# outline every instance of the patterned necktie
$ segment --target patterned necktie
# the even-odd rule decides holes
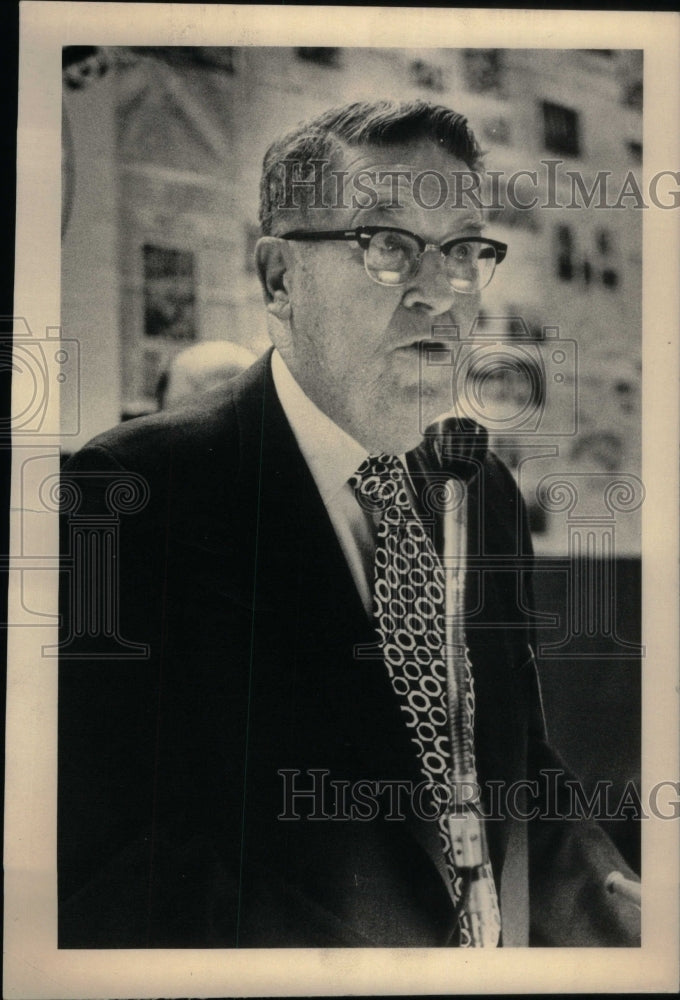
[[[405,716],[409,735],[416,749],[421,771],[434,790],[452,786],[455,776],[451,737],[457,741],[457,753],[469,762],[466,766],[467,777],[476,783],[474,763],[474,694],[468,651],[464,648],[464,691],[453,689],[447,663],[445,621],[446,597],[446,576],[433,544],[409,498],[404,467],[395,455],[369,456],[349,480],[361,507],[372,514],[380,513],[375,555],[374,606],[375,620],[390,681]],[[473,816],[452,820],[449,809],[438,809],[437,824],[454,903],[459,913],[460,946],[497,945],[500,932],[500,915],[490,864],[487,860],[475,868],[474,879],[464,897],[464,881],[459,870],[468,860],[465,839],[472,827],[462,828],[467,820],[479,824]],[[457,709],[450,717],[452,696],[456,699]]]

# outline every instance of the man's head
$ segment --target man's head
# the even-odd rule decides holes
[[[465,336],[479,309],[478,273],[493,273],[495,251],[478,243],[484,218],[472,198],[461,198],[461,189],[469,191],[472,174],[480,170],[480,151],[465,119],[451,110],[419,101],[400,104],[384,102],[354,104],[330,111],[301,126],[271,147],[264,159],[260,213],[263,236],[257,247],[257,261],[269,315],[271,337],[304,391],[328,415],[370,451],[402,452],[418,444],[425,426],[452,407],[450,366],[429,364],[421,345],[435,343],[446,335],[436,327],[458,327]],[[470,243],[454,243],[447,259],[428,248],[470,236]],[[357,240],[342,238],[342,234],[365,226],[368,232]],[[421,237],[421,243],[388,231],[402,229]],[[338,234],[334,239],[313,237],[320,232]],[[371,242],[376,227],[389,230]]]

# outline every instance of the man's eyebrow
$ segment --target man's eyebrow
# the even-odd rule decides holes
[[[456,230],[451,232],[440,242],[445,243],[452,239],[463,238],[467,235],[480,235],[485,228],[485,222],[477,218],[467,217],[457,222]]]
[[[378,221],[387,218],[385,224],[393,226],[396,228],[403,228],[400,224],[401,220],[397,217],[402,215],[405,209],[404,205],[398,201],[396,203],[387,197],[384,201],[379,199],[377,203],[363,206],[357,204],[353,219],[363,219],[365,224],[370,223],[373,216],[378,216]],[[396,216],[391,220],[389,216]]]
[[[376,203],[362,207],[358,206],[359,209],[367,214],[378,213],[391,214],[402,213],[409,207],[397,199],[396,203],[393,199],[386,197],[384,201],[381,197]],[[461,219],[457,219],[452,213],[452,219],[458,228],[465,228],[481,230],[486,226],[486,221],[478,216],[465,216]],[[439,211],[446,211],[443,208]]]
[[[396,201],[391,197],[385,196],[383,197],[378,197],[376,204],[366,208],[367,211],[373,211],[377,212],[381,211],[388,212],[404,212],[405,206],[398,197]]]
[[[481,231],[485,226],[484,220],[478,217],[465,217],[461,220],[457,220],[458,228],[472,229]]]
[[[356,216],[367,217],[370,223],[370,217],[374,215],[383,216],[402,215],[407,207],[399,201],[395,202],[390,198],[386,197],[384,201],[380,197],[376,203],[363,208],[359,207]],[[456,218],[452,212],[451,218],[452,224],[456,225],[456,230],[447,235],[446,240],[455,239],[464,232],[478,235],[488,226],[484,219],[476,215],[466,215],[461,219]],[[400,219],[396,218],[389,223],[396,228],[400,228],[410,232],[410,228],[402,225]]]

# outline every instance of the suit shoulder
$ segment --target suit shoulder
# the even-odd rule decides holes
[[[201,396],[196,403],[177,411],[166,411],[129,421],[94,438],[75,458],[80,464],[89,456],[105,456],[115,464],[151,477],[157,472],[163,474],[171,470],[174,478],[196,474],[201,478],[201,470],[230,467],[239,465],[240,453],[247,445],[247,438],[255,433],[257,422],[261,419],[262,401],[269,369],[269,355],[263,355],[251,368],[227,384]]]
[[[108,464],[151,476],[155,473],[161,473],[172,466],[179,470],[202,466],[213,457],[232,462],[239,446],[238,424],[235,414],[232,394],[222,391],[214,397],[207,397],[200,402],[178,411],[165,411],[128,421],[95,437],[72,460],[66,468],[91,464]]]

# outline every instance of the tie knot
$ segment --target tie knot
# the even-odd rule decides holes
[[[368,456],[360,465],[349,481],[361,506],[370,513],[382,512],[389,506],[395,505],[403,507],[409,503],[405,487],[405,469],[401,461],[397,456],[381,454],[376,456]]]

